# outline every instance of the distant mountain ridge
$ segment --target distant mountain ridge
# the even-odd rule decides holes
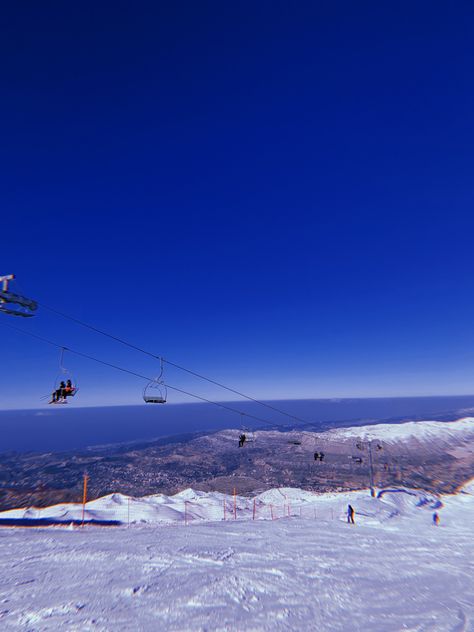
[[[361,426],[335,429],[327,431],[326,435],[335,439],[342,439],[359,438],[365,441],[379,439],[391,443],[413,439],[420,442],[434,440],[457,443],[461,440],[474,440],[474,417],[467,417],[452,421],[413,421],[394,424],[380,423],[367,426]]]

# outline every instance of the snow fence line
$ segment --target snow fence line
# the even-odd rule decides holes
[[[88,501],[87,477],[85,477],[81,502],[59,504],[43,508],[31,507],[0,512],[0,526],[86,526],[129,526],[138,524],[183,525],[202,522],[273,520],[295,518],[318,520],[347,520],[348,505],[355,507],[356,521],[384,522],[392,518],[416,514],[431,518],[434,511],[438,511],[444,505],[438,496],[419,490],[401,488],[381,489],[375,495],[366,490],[321,494],[294,488],[278,488],[265,491],[252,498],[237,495],[236,487],[232,495],[215,492],[203,492],[187,489],[172,496],[157,494],[136,498],[116,493]]]
[[[281,505],[273,504],[258,504],[255,500],[251,501],[248,507],[234,506],[233,500],[223,500],[220,510],[215,507],[209,512],[209,505],[196,501],[184,500],[183,505],[183,510],[172,519],[167,515],[146,516],[140,509],[133,506],[133,499],[129,499],[125,512],[119,512],[114,508],[104,508],[99,511],[88,509],[86,504],[85,514],[83,518],[76,517],[80,505],[72,503],[55,506],[65,510],[58,514],[48,515],[47,510],[55,507],[38,508],[32,507],[7,511],[0,515],[0,527],[83,527],[89,525],[98,527],[125,526],[130,527],[137,524],[156,524],[165,525],[182,524],[186,526],[192,523],[199,522],[266,520],[277,520],[285,518],[300,518],[316,520],[332,520],[341,518],[341,513],[331,508],[325,511],[319,510],[314,506],[309,505],[285,503]],[[7,514],[14,514],[16,517],[7,517]]]
[[[64,503],[43,508],[31,507],[10,510],[0,513],[0,526],[11,527],[82,527],[89,525],[98,527],[123,526],[130,527],[137,524],[186,525],[198,522],[212,522],[243,520],[276,520],[295,517],[304,519],[323,520],[345,519],[347,504],[338,507],[330,506],[323,502],[317,507],[318,495],[312,492],[302,492],[309,500],[294,499],[293,503],[280,489],[266,491],[260,496],[269,497],[270,503],[259,497],[249,498],[237,495],[236,488],[231,496],[215,492],[206,493],[186,490],[171,497],[159,494],[140,498],[136,498],[116,493],[89,501],[87,497],[87,480],[85,480],[82,503]],[[282,502],[276,502],[281,497]]]

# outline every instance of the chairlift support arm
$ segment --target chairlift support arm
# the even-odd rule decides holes
[[[8,283],[15,278],[15,274],[9,274],[11,275],[6,275],[0,276],[0,281],[2,284],[2,291],[7,293],[8,289]]]

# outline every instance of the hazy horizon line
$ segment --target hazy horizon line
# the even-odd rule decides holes
[[[313,397],[307,398],[281,398],[263,399],[256,401],[239,399],[217,399],[213,401],[205,402],[166,402],[166,407],[175,406],[213,406],[223,403],[228,404],[232,403],[242,405],[260,405],[260,403],[287,402],[331,402],[336,403],[346,401],[371,400],[434,399],[468,397],[474,397],[474,393],[458,393],[460,394],[412,395],[388,395],[366,396],[323,397],[317,398]],[[14,408],[0,408],[0,413],[5,412],[21,412],[63,410],[77,410],[109,408],[152,408],[141,403],[134,404],[108,404],[76,405],[68,407],[61,406],[60,408],[54,406],[44,407]]]

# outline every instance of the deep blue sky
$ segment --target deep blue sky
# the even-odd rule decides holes
[[[16,272],[22,292],[261,398],[321,397],[473,393],[474,376],[473,160],[474,156],[473,9],[468,3],[240,2],[205,2],[15,3],[3,8],[0,119],[2,123],[0,189],[2,214],[1,273]],[[2,328],[0,408],[35,407],[54,381],[57,353],[48,347]],[[152,361],[42,312],[28,323],[0,315],[6,321],[141,372],[154,373]],[[81,381],[81,393],[74,406],[139,402],[141,382],[71,357],[70,363]],[[172,372],[169,382],[216,398],[226,394]]]

